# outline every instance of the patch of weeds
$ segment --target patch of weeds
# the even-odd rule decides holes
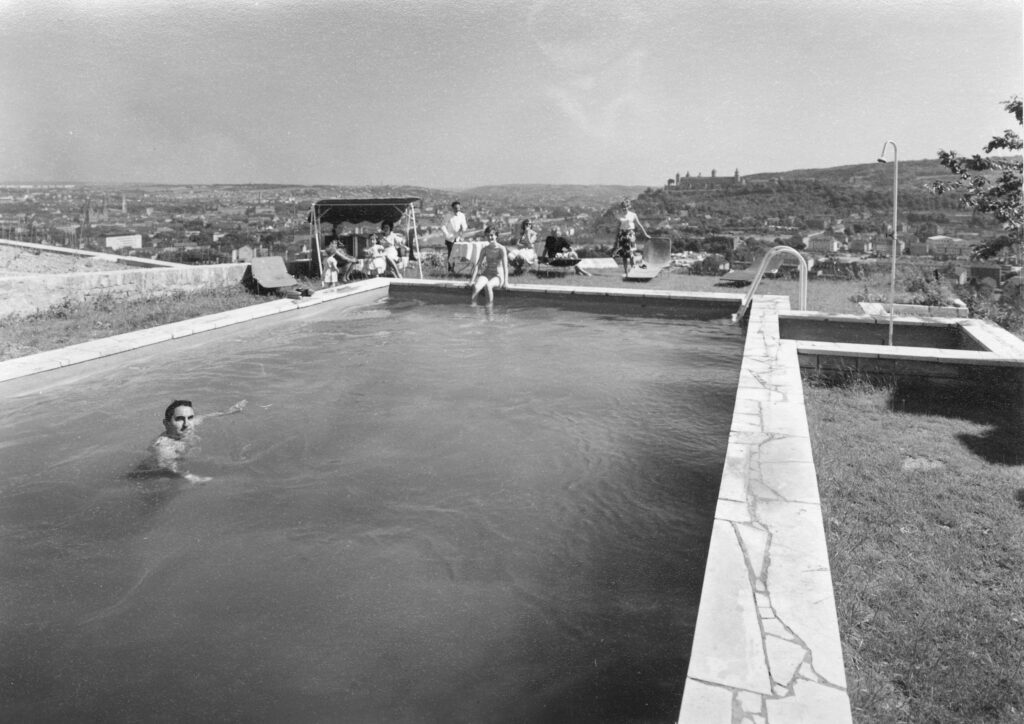
[[[80,310],[81,304],[70,298],[66,297],[59,302],[53,305],[46,310],[30,316],[31,319],[37,319],[41,320],[50,319],[55,319],[60,320],[69,319],[76,315]]]

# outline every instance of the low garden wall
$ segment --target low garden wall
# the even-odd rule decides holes
[[[203,288],[232,286],[241,283],[248,267],[248,263],[199,266],[181,264],[152,259],[0,239],[0,248],[12,264],[0,272],[0,316],[15,314],[23,315],[45,310],[66,300],[80,302],[103,296],[109,296],[119,299],[166,295]],[[31,260],[26,266],[24,259]]]
[[[56,274],[36,274],[0,277],[0,316],[11,314],[29,314],[47,309],[67,299],[78,302],[106,295],[121,299],[127,299],[148,296],[168,295],[178,291],[192,291],[202,288],[231,286],[241,283],[248,267],[246,263],[200,266],[181,266],[147,269],[127,268],[123,270]]]
[[[77,302],[108,294],[120,299],[171,294],[180,291],[186,292],[209,287],[225,287],[240,284],[249,264],[212,264],[208,266],[185,266],[155,269],[126,269],[122,271],[82,271],[66,274],[28,274],[20,276],[0,276],[0,314],[29,314],[46,309],[67,299]]]
[[[930,319],[896,318],[893,347],[879,340],[864,343],[862,336],[849,333],[857,327],[851,315],[834,316],[830,319],[815,319],[812,312],[784,312],[779,315],[783,339],[795,339],[801,369],[804,374],[823,379],[841,380],[858,377],[891,382],[903,387],[934,390],[956,390],[1012,407],[1024,422],[1024,342],[986,319],[959,319],[946,322]],[[922,347],[908,342],[915,326],[919,335],[946,337],[955,332],[956,343],[949,346]],[[861,318],[863,328],[884,327],[884,319]]]

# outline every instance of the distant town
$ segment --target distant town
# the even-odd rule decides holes
[[[307,215],[313,201],[326,198],[408,196],[421,198],[414,220],[421,247],[440,246],[439,228],[451,199],[460,198],[474,231],[491,224],[508,236],[525,217],[540,223],[542,233],[557,224],[581,246],[608,244],[613,235],[615,208],[624,197],[632,199],[643,222],[652,233],[672,239],[674,252],[721,253],[739,259],[764,246],[785,243],[809,254],[888,255],[891,244],[891,193],[884,167],[866,166],[743,176],[738,169],[720,177],[715,170],[676,173],[657,187],[525,185],[493,186],[457,191],[404,187],[365,187],[248,185],[140,185],[24,184],[0,185],[0,238],[194,264],[244,261],[257,255],[279,255],[290,261],[309,257],[311,236]],[[942,260],[968,257],[975,246],[997,237],[1003,230],[989,218],[958,207],[953,196],[936,196],[924,188],[926,182],[947,172],[932,161],[903,164],[898,234],[900,253]],[[1020,264],[1015,257],[1003,261]]]

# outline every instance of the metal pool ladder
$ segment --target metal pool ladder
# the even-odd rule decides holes
[[[802,312],[807,308],[807,289],[808,267],[806,260],[800,253],[791,247],[785,246],[779,246],[773,248],[763,257],[749,289],[745,296],[737,313],[732,315],[732,320],[735,324],[744,317],[771,258],[778,255],[788,253],[794,255],[799,261],[799,308]]]

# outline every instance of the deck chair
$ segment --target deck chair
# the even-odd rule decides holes
[[[716,285],[746,286],[753,282],[762,261],[763,257],[753,262],[748,268],[740,270],[732,270],[728,272],[720,278]],[[770,260],[769,265],[765,268],[763,276],[770,278],[778,277],[785,260],[780,254],[774,258]]]
[[[279,294],[286,294],[298,285],[298,281],[288,272],[282,257],[278,256],[254,257],[250,263],[250,273],[258,291],[273,291]]]
[[[647,240],[643,247],[642,256],[642,262],[639,266],[635,266],[622,278],[627,281],[647,282],[657,277],[661,271],[671,265],[671,239],[652,237]]]
[[[716,286],[718,285],[735,286],[739,287],[748,285],[752,283],[756,274],[755,269],[750,268],[739,270],[731,270],[724,275],[716,282]]]

